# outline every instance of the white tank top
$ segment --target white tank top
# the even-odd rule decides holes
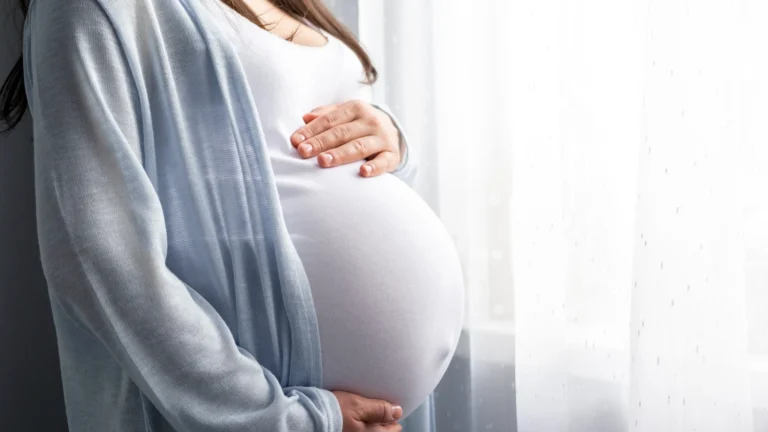
[[[442,377],[456,348],[463,320],[463,284],[459,261],[452,241],[436,215],[406,184],[390,174],[375,178],[363,178],[358,175],[360,162],[328,169],[319,168],[315,158],[303,161],[290,143],[290,136],[303,125],[302,116],[318,106],[356,99],[369,100],[370,87],[359,83],[364,79],[361,63],[352,51],[340,41],[327,35],[328,43],[320,48],[295,44],[258,27],[235,12],[223,7],[225,18],[220,22],[228,30],[246,73],[259,114],[287,228],[308,276],[317,314],[323,357],[324,387],[330,390],[346,390],[368,397],[385,399],[402,406],[406,415],[423,402]]]

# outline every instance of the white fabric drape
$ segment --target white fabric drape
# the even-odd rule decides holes
[[[456,242],[463,260],[468,292],[467,339],[456,357],[466,356],[470,369],[465,399],[437,397],[437,430],[553,431],[746,432],[768,430],[768,113],[767,4],[758,0],[691,0],[479,1],[475,2],[443,1],[366,0],[360,3],[360,32],[385,78],[377,87],[377,97],[389,103],[409,132],[422,168],[418,190],[440,215]],[[515,383],[506,383],[497,371],[515,366]],[[454,400],[463,400],[472,405],[464,410]]]

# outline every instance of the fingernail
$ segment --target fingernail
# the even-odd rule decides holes
[[[301,152],[307,156],[312,153],[312,146],[308,144],[303,144],[299,146],[300,153]]]
[[[330,154],[326,153],[320,155],[321,162],[325,164],[325,165],[329,165],[331,164],[333,160],[333,156]]]
[[[295,142],[299,143],[303,142],[306,138],[305,136],[301,134],[296,134],[294,138],[295,138]]]
[[[393,417],[395,420],[399,420],[402,416],[403,412],[402,407],[398,406],[393,406]]]
[[[368,175],[372,172],[372,168],[370,165],[366,164],[364,164],[362,168],[363,172],[364,175]]]

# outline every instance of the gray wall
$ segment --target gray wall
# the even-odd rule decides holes
[[[66,427],[55,337],[45,284],[38,256],[35,221],[31,136],[29,118],[13,134],[0,136],[0,428],[4,431],[66,431]],[[9,1],[1,1],[0,7],[0,77],[4,78],[17,58],[20,23],[17,16],[9,11]]]
[[[326,3],[329,8],[352,32],[357,33],[358,31],[358,0],[326,0]]]

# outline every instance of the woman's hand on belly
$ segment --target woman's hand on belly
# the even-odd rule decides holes
[[[338,105],[329,105],[317,108],[304,116],[305,126],[296,131],[291,138],[292,145],[297,148],[299,155],[304,158],[317,157],[320,167],[327,168],[368,159],[360,168],[360,176],[371,177],[394,171],[401,161],[399,131],[386,113],[361,100],[354,100]]]
[[[402,427],[396,422],[402,415],[402,408],[394,406],[388,402],[382,400],[370,399],[351,393],[342,391],[333,391],[340,405],[343,418],[343,427],[342,432],[402,432]]]

